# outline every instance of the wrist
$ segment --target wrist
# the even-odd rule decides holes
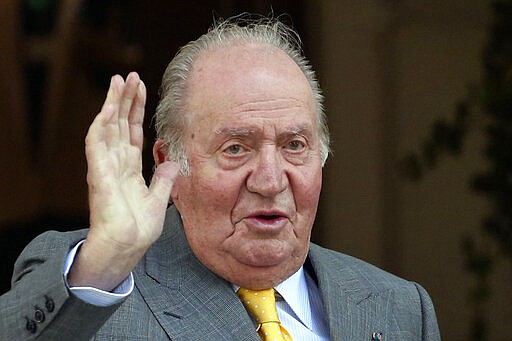
[[[92,287],[106,291],[110,291],[119,285],[122,281],[126,279],[143,256],[147,248],[128,247],[111,241],[95,237],[90,233],[78,252],[68,275],[67,279],[70,286]]]

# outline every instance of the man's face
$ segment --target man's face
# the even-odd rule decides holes
[[[192,175],[178,177],[173,190],[173,200],[183,218],[185,233],[193,251],[199,260],[211,270],[232,283],[253,289],[273,287],[298,270],[307,255],[311,229],[314,221],[321,187],[321,161],[318,136],[317,114],[311,88],[299,68],[286,54],[268,45],[243,43],[205,53],[198,58],[191,73],[186,91],[185,115],[190,120],[184,132],[185,146]]]

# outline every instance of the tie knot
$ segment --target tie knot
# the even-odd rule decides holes
[[[252,290],[241,288],[237,292],[237,294],[241,300],[244,306],[255,320],[259,324],[271,322],[279,322],[279,320],[275,304],[275,293],[273,288],[261,290]]]

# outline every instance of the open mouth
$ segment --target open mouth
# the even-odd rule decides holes
[[[281,218],[283,218],[283,216],[279,215],[259,215],[255,217],[262,220],[266,220],[270,221],[275,220]]]
[[[259,226],[264,229],[273,228],[271,229],[282,227],[286,223],[287,219],[286,215],[278,214],[256,214],[248,217],[247,221],[252,223],[255,226]]]

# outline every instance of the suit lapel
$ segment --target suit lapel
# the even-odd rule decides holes
[[[232,289],[231,285],[208,270],[194,256],[185,237],[179,215],[172,206],[168,212],[162,235],[146,254],[144,261],[137,268],[135,272],[135,280],[136,286],[145,301],[159,323],[172,340],[259,340],[253,324],[242,304]]]
[[[332,341],[347,340],[371,340],[373,332],[378,332],[387,335],[387,323],[390,304],[393,293],[389,290],[373,292],[370,280],[364,277],[347,264],[340,264],[339,260],[330,259],[329,255],[316,245],[311,245],[309,256],[309,261],[317,279],[323,302]],[[348,264],[351,259],[347,257]]]
[[[251,319],[229,283],[218,277],[202,265],[194,256],[187,242],[179,215],[175,208],[171,207],[168,212],[162,235],[149,250],[134,272],[136,287],[151,311],[171,340],[244,340],[260,341]],[[327,321],[330,329],[331,340],[370,340],[373,332],[387,333],[390,303],[393,299],[391,291],[373,291],[371,280],[357,271],[356,267],[351,266],[351,258],[347,257],[346,262],[341,261],[322,248],[312,244],[308,258],[310,274],[316,279],[322,298]]]

